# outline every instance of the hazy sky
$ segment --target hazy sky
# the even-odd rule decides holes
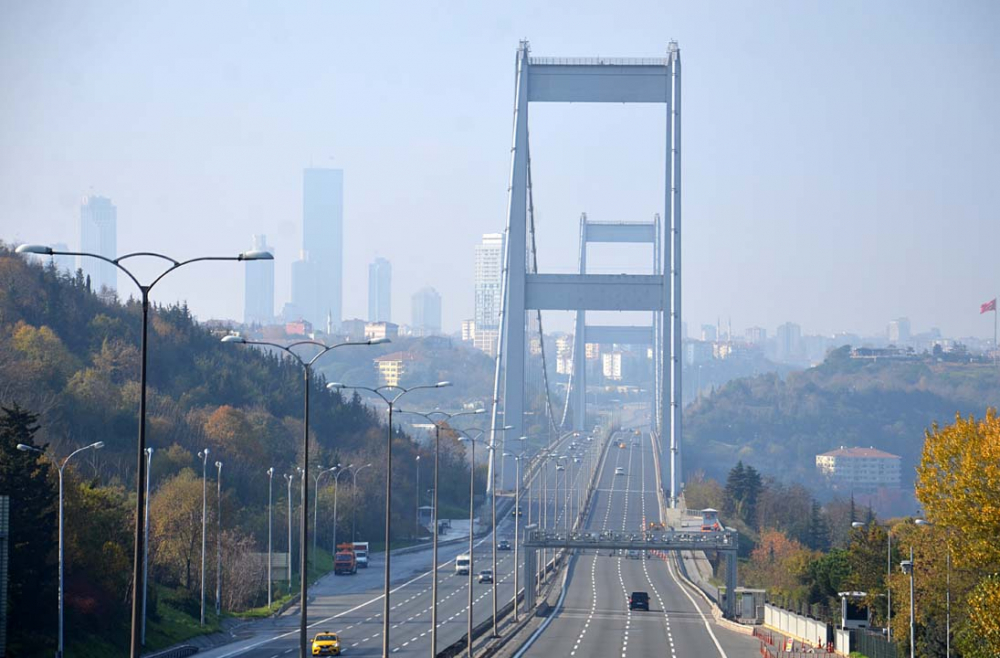
[[[393,320],[409,322],[411,293],[428,284],[442,292],[446,330],[472,315],[473,246],[484,232],[502,231],[505,217],[513,96],[514,54],[522,37],[538,56],[663,56],[669,39],[679,40],[684,64],[684,215],[685,315],[690,327],[731,316],[735,328],[797,320],[807,332],[881,331],[890,317],[909,315],[915,332],[935,325],[950,335],[992,335],[992,317],[978,316],[978,305],[1000,292],[997,246],[1000,242],[1000,3],[992,2],[371,2],[69,2],[1,0],[0,16],[0,239],[78,244],[79,201],[88,192],[110,196],[118,207],[118,250],[160,250],[179,257],[247,250],[251,233],[265,233],[277,252],[277,309],[289,297],[289,265],[301,246],[301,169],[311,164],[345,169],[345,318],[366,314],[367,264],[378,254],[393,264]],[[532,105],[531,129],[541,270],[568,271],[576,267],[579,213],[595,219],[647,220],[662,209],[664,112],[661,106]],[[243,266],[215,265],[175,275],[154,296],[162,302],[186,297],[197,316],[242,318]],[[635,271],[648,252],[600,250],[595,271]],[[548,327],[569,327],[566,317],[551,316]]]

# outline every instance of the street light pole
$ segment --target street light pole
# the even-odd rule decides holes
[[[309,406],[313,364],[321,357],[336,348],[354,345],[371,345],[389,342],[389,339],[373,339],[362,342],[347,342],[331,345],[312,340],[297,341],[287,345],[264,341],[251,341],[237,335],[228,335],[222,338],[222,342],[272,347],[283,351],[295,359],[303,367],[304,395],[303,436],[302,443],[302,479],[301,483],[300,556],[300,619],[299,640],[300,658],[311,655],[307,634],[308,542],[308,506],[309,440]],[[292,349],[302,345],[308,345],[320,348],[319,352],[308,361]]]
[[[58,593],[58,627],[57,658],[62,658],[64,651],[63,637],[64,581],[64,487],[63,483],[64,469],[71,458],[80,452],[90,449],[99,449],[105,446],[101,440],[78,449],[68,455],[61,464],[55,463],[57,467],[59,488],[58,521],[58,578],[59,582]],[[17,449],[21,451],[29,451],[44,454],[44,450],[25,444],[17,444]]]
[[[272,567],[273,563],[272,552],[272,488],[274,468],[270,467],[266,472],[269,484],[268,489],[268,564],[267,575],[268,581],[267,585],[268,597],[268,610],[269,612],[272,604]]]
[[[349,472],[352,468],[354,464],[350,464],[335,475],[334,514],[332,538],[332,553],[335,557],[337,550],[337,534],[338,512],[339,484],[339,477],[345,473]],[[352,544],[354,540],[352,527]]]
[[[484,414],[486,409],[477,409],[473,411],[454,413],[449,413],[442,411],[419,412],[410,410],[400,410],[401,413],[408,413],[422,417],[433,423],[435,427],[433,491],[432,508],[433,523],[432,552],[432,604],[431,627],[431,658],[436,658],[437,654],[438,582],[438,538],[439,530],[438,521],[439,508],[438,497],[439,475],[440,437],[441,424],[446,421],[450,421],[459,416]],[[444,416],[444,420],[435,420],[432,415]],[[470,572],[471,570],[471,553],[470,555]]]
[[[200,591],[200,625],[204,627],[205,621],[205,561],[206,539],[207,507],[207,463],[210,450],[207,448],[198,452],[198,457],[203,459],[203,497],[201,551],[201,571],[200,578],[201,582]]]
[[[418,454],[415,459],[416,465],[416,489],[415,493],[416,503],[415,532],[415,539],[419,539],[420,515],[420,488],[419,484],[420,480],[420,462],[421,456]]]
[[[520,499],[520,478],[521,456],[510,453],[504,453],[502,457],[513,457],[515,464],[515,479],[514,524],[514,564],[513,583],[514,587],[513,600],[513,620],[516,624],[518,620],[518,602],[517,598],[518,594],[519,536],[519,531],[520,519],[518,514]]]
[[[389,658],[390,650],[389,646],[390,616],[390,607],[391,526],[392,445],[393,441],[392,415],[395,404],[401,397],[415,390],[446,387],[451,382],[444,381],[431,385],[420,385],[407,388],[396,385],[388,385],[372,388],[361,386],[350,386],[337,382],[327,384],[328,389],[337,391],[347,388],[369,391],[381,398],[388,406],[387,440],[386,453],[385,538],[385,568],[383,590],[383,614],[382,647],[383,658]],[[386,391],[400,391],[392,395],[386,395]],[[303,653],[306,645],[303,644]]]
[[[352,501],[351,539],[352,543],[356,541],[356,521],[357,501],[356,497],[357,485],[357,480],[358,474],[366,468],[373,466],[369,463],[354,470],[352,474],[352,487],[351,491]],[[371,557],[370,550],[368,557],[370,562]]]
[[[216,460],[215,464],[217,468],[217,577],[216,600],[216,616],[221,615],[221,595],[222,573],[222,562],[221,539],[222,534],[221,515],[221,471],[223,463]]]
[[[144,508],[144,547],[143,561],[142,616],[140,634],[140,643],[145,647],[146,615],[147,608],[146,601],[148,585],[148,548],[150,497],[150,469],[151,457],[154,450],[151,446],[145,449],[146,454],[147,464],[145,483],[146,496]]]
[[[132,600],[130,646],[130,658],[139,658],[141,653],[142,593],[145,586],[143,567],[144,545],[144,526],[145,486],[147,459],[146,450],[146,419],[149,295],[154,286],[170,273],[188,264],[206,261],[242,261],[273,260],[273,256],[267,251],[248,251],[232,257],[199,257],[181,261],[153,252],[137,252],[124,255],[114,259],[92,253],[55,250],[48,246],[35,244],[22,244],[15,250],[18,254],[27,253],[52,256],[57,255],[97,258],[114,266],[124,273],[137,287],[141,294],[140,379],[139,422],[137,453],[135,522],[134,527],[134,546],[132,584]],[[142,284],[134,274],[121,263],[125,260],[136,257],[147,257],[160,259],[168,262],[169,266],[148,284]]]
[[[913,549],[911,544],[909,560],[905,560],[900,563],[900,567],[904,574],[908,574],[910,579],[909,587],[910,601],[909,617],[910,645],[910,658],[915,658],[915,610],[914,606],[915,602],[914,587],[914,570]]]
[[[287,484],[287,505],[288,509],[287,514],[287,523],[288,527],[287,536],[287,554],[286,558],[287,568],[287,583],[289,594],[291,591],[291,585],[293,566],[292,557],[293,553],[292,536],[292,486],[294,479],[294,473],[290,474],[283,474]]]
[[[318,517],[319,495],[320,491],[319,486],[319,481],[324,474],[330,473],[335,471],[339,468],[340,464],[327,469],[321,465],[317,465],[318,473],[314,477],[314,493],[315,499],[313,509],[314,515],[313,550],[313,554],[317,549],[317,540],[319,532],[318,527]],[[335,556],[335,550],[330,554]]]
[[[469,520],[469,558],[468,591],[467,644],[467,658],[473,658],[473,609],[474,601],[473,597],[474,547],[474,488],[475,456],[475,440],[467,435],[463,440],[469,442],[471,453],[470,457]]]
[[[892,613],[892,603],[890,581],[892,570],[892,550],[891,541],[892,527],[887,524],[885,527],[887,536],[887,561],[886,584],[887,607],[886,634],[887,640],[891,642],[892,638],[892,629],[891,625]],[[852,528],[858,529],[865,527],[865,523],[855,521],[851,523]]]

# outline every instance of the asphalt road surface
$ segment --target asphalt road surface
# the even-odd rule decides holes
[[[754,639],[728,630],[715,623],[705,602],[681,584],[671,565],[658,558],[631,558],[620,553],[581,551],[570,563],[570,575],[562,606],[534,642],[522,649],[522,655],[550,658],[557,656],[580,658],[587,656],[698,658],[704,657],[739,658],[759,655],[759,643]],[[651,436],[620,433],[615,438],[625,439],[626,448],[611,447],[601,474],[594,503],[584,527],[592,531],[638,531],[648,523],[659,520]],[[650,611],[628,611],[628,597],[633,590],[649,593]],[[617,467],[623,468],[624,474],[615,475]]]
[[[351,576],[329,576],[310,588],[309,623],[310,640],[318,631],[340,633],[345,656],[380,656],[382,647],[382,587],[384,556],[375,553],[368,569]],[[431,619],[431,556],[428,550],[416,554],[393,556],[390,626],[390,647],[393,654],[427,656],[430,651]],[[559,472],[552,463],[537,475],[531,487],[522,490],[522,526],[546,517],[550,524],[565,524],[566,517],[575,511],[574,485],[585,483],[587,460],[578,464],[568,458],[569,468]],[[463,542],[439,548],[438,621],[438,651],[459,639],[467,632],[468,577],[455,575],[454,556],[468,552],[468,544]],[[298,609],[294,608],[280,617],[255,624],[251,637],[198,654],[207,658],[282,658],[298,653]],[[499,608],[513,597],[514,551],[498,551],[496,581]],[[475,625],[492,616],[492,585],[473,582],[473,612]],[[491,544],[493,535],[475,540],[473,568],[476,573],[492,566]],[[514,519],[508,512],[499,525],[497,537],[514,542]],[[561,452],[574,438],[567,436],[559,442]],[[542,506],[542,492],[548,489],[550,504]],[[581,454],[590,444],[584,445],[568,455]],[[571,485],[567,497],[567,479]]]

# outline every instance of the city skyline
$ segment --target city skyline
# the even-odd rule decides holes
[[[960,13],[927,3],[840,8],[774,5],[717,12],[693,5],[640,2],[621,11],[595,3],[568,17],[556,7],[523,7],[531,21],[511,21],[519,10],[464,6],[451,19],[463,28],[426,42],[433,18],[415,6],[403,10],[385,48],[372,53],[361,34],[384,27],[380,7],[300,7],[276,14],[260,7],[215,8],[192,26],[183,12],[165,8],[151,24],[140,9],[111,5],[76,16],[83,31],[114,21],[131,57],[122,59],[104,45],[82,52],[60,37],[60,23],[42,7],[25,5],[10,11],[0,30],[0,79],[20,101],[0,108],[0,220],[4,241],[77,243],[78,198],[90,188],[110,197],[129,222],[117,228],[122,253],[157,248],[176,257],[195,252],[189,236],[210,252],[231,253],[251,234],[266,234],[276,250],[276,309],[289,300],[291,263],[302,250],[302,168],[342,168],[350,180],[344,197],[343,318],[365,315],[365,265],[378,253],[392,261],[399,281],[393,317],[406,317],[411,294],[429,284],[449,299],[443,325],[453,330],[475,311],[469,290],[470,248],[485,233],[502,231],[509,149],[511,59],[519,38],[531,38],[532,52],[661,56],[671,36],[683,41],[689,69],[685,137],[687,148],[684,314],[694,327],[724,308],[745,325],[772,328],[793,317],[808,331],[879,333],[889,318],[906,315],[915,326],[939,326],[944,334],[990,337],[993,328],[975,310],[1000,291],[1000,277],[988,246],[1000,242],[1000,223],[990,221],[999,202],[986,173],[1000,168],[1000,135],[982,108],[996,106],[998,90],[975,82],[1000,66],[994,41],[999,9],[990,3],[968,3]],[[541,107],[532,110],[540,269],[571,272],[576,265],[575,220],[583,210],[596,220],[647,220],[662,197],[655,183],[662,169],[645,135],[657,119],[643,109],[580,105],[563,110]],[[157,292],[163,302],[184,300],[201,319],[242,317],[238,281],[200,287],[195,274],[181,273]],[[403,113],[395,96],[401,80],[417,80],[426,61],[451,61],[468,86],[444,99],[414,98]],[[941,49],[920,72],[912,65],[911,43],[965,43],[962,49]],[[161,70],[156,59],[174,33],[184,33],[185,57]],[[595,272],[623,271],[646,254],[631,258],[590,260]],[[200,99],[194,119],[164,101],[180,95]],[[360,72],[391,63],[394,74],[374,79]],[[547,313],[547,325],[568,328],[572,319]],[[937,127],[919,148],[911,137],[930,125]],[[816,71],[829,71],[833,77],[801,88]],[[928,76],[940,84],[940,93],[925,97]],[[426,253],[443,253],[425,277]],[[631,26],[608,34],[608,20]],[[453,52],[475,52],[477,57],[449,59]],[[769,27],[781,22],[795,27],[777,32]],[[329,41],[330,28],[344,37]]]

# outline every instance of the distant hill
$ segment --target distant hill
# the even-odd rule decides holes
[[[739,458],[767,474],[816,487],[815,455],[842,446],[871,446],[902,456],[903,486],[909,488],[923,443],[924,431],[935,422],[946,424],[952,422],[956,413],[982,415],[988,407],[1000,405],[1000,374],[990,363],[962,361],[949,354],[928,354],[907,359],[854,359],[848,346],[832,351],[821,365],[781,378],[773,373],[731,381],[710,396],[689,406],[685,412],[685,467],[688,472],[698,469],[720,479]]]

